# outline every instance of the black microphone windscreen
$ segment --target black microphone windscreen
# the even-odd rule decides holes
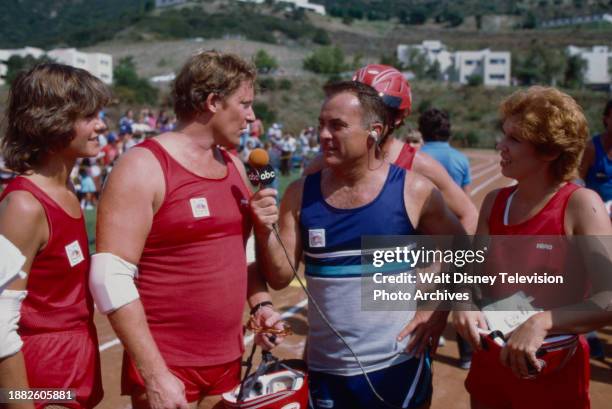
[[[273,167],[269,165],[267,165],[259,169],[259,181],[262,185],[266,186],[271,184],[274,180],[276,177],[275,171]]]

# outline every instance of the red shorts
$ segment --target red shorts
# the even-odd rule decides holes
[[[103,394],[98,346],[96,331],[94,327],[65,331],[21,336],[24,344],[22,349],[30,388],[50,388],[73,389],[76,393],[76,401],[57,403],[63,406],[76,409],[84,409],[93,408],[102,400]],[[36,409],[42,408],[51,403],[47,402],[35,402]]]
[[[526,408],[549,409],[590,409],[589,385],[590,369],[588,344],[585,339],[581,336],[575,353],[563,368],[555,372],[530,379],[521,379],[515,376],[509,368],[502,365],[499,359],[499,354],[491,351],[478,351],[473,354],[471,367],[465,382],[466,388],[473,399],[485,405],[498,408],[522,409]]]
[[[210,366],[191,367],[169,366],[169,369],[172,374],[182,381],[185,387],[185,394],[188,402],[195,402],[206,396],[219,395],[232,389],[240,383],[241,369],[241,358],[228,363]],[[129,395],[133,396],[145,392],[144,381],[140,375],[132,359],[124,352],[123,358],[121,388],[122,390],[122,395]]]

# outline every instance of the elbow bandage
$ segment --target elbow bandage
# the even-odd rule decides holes
[[[16,277],[25,278],[26,274],[21,270],[26,260],[25,256],[20,251],[14,244],[3,236],[0,234],[0,294]]]
[[[28,292],[24,291],[5,290],[0,295],[0,359],[10,356],[20,351],[23,343],[17,331],[20,318],[20,310],[22,302]]]
[[[99,253],[92,256],[89,283],[90,290],[96,305],[100,312],[104,314],[108,314],[139,298],[139,295],[134,282],[135,277],[137,277],[137,268],[134,264],[130,263],[115,255],[110,253]]]

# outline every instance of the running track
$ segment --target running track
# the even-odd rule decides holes
[[[469,398],[462,384],[467,372],[458,368],[458,353],[453,330],[448,325],[444,334],[447,340],[446,346],[440,347],[434,361],[434,391],[432,409],[469,409]],[[120,396],[120,372],[123,349],[105,317],[97,313],[95,319],[99,336],[105,397],[98,408],[103,409],[123,409],[132,408],[128,398]],[[275,305],[282,312],[283,318],[289,322],[295,333],[273,352],[278,356],[284,358],[301,356],[304,347],[307,324],[305,312],[307,302],[297,282],[288,288],[272,294]],[[498,162],[498,155],[492,151],[469,150],[465,152],[470,159],[473,180],[472,199],[479,209],[486,194],[493,189],[510,185],[511,181],[500,174]],[[606,343],[607,362],[591,361],[591,396],[593,409],[608,409],[612,399],[612,328],[608,327],[600,332]],[[247,335],[244,340],[248,345],[252,340],[252,336]],[[249,312],[244,312],[245,323]]]

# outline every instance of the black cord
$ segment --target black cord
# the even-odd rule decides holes
[[[281,240],[277,225],[273,223],[273,231],[284,252],[288,262],[292,270],[294,276],[306,294],[309,300],[315,308],[327,326],[341,341],[351,353],[363,374],[370,389],[377,399],[385,405],[391,408],[398,409],[404,409],[404,407],[395,405],[386,401],[375,389],[370,379],[361,362],[356,354],[344,338],[332,325],[322,311],[316,301],[299,276],[295,267],[291,261],[287,250],[282,240]]]

